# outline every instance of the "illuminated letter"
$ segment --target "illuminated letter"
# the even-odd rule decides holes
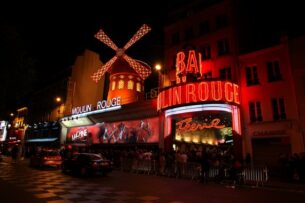
[[[187,70],[185,71],[192,73],[197,73],[198,71],[198,67],[196,57],[195,52],[194,50],[190,50],[189,52],[188,59]]]
[[[212,100],[217,101],[223,100],[222,99],[222,88],[221,81],[217,81],[215,82],[211,82],[211,96]]]
[[[191,83],[189,84],[187,84],[186,87],[186,103],[195,102],[197,101],[195,91],[195,85]],[[191,96],[191,101],[190,98],[190,94]]]
[[[234,99],[235,103],[240,104],[239,93],[239,86],[235,84],[233,84]]]
[[[177,83],[180,83],[179,74],[185,72],[185,64],[184,60],[185,58],[185,54],[183,52],[179,52],[177,53],[176,62],[176,77]]]
[[[181,86],[177,87],[174,87],[173,90],[173,98],[172,102],[173,100],[172,104],[174,105],[181,104]]]
[[[225,96],[225,100],[228,102],[233,102],[233,92],[232,83],[230,82],[225,82],[224,88]]]
[[[202,101],[207,101],[209,96],[209,92],[208,83],[206,82],[200,82],[198,86],[198,92],[199,100]]]

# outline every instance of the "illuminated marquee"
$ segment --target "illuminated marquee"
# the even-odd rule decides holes
[[[112,98],[112,99],[108,101],[106,100],[98,101],[95,110],[99,110],[106,109],[111,107],[120,106],[121,104],[121,97],[115,97],[117,98]],[[72,115],[77,114],[79,114],[92,111],[93,109],[94,111],[92,104],[88,104],[90,105],[79,106],[81,107],[76,107],[72,108]]]
[[[239,86],[231,82],[225,81],[200,81],[202,82],[189,83],[178,86],[172,87],[160,92],[158,96],[158,110],[165,109],[169,107],[187,104],[193,103],[210,102],[226,102],[236,104],[240,104],[239,91]]]

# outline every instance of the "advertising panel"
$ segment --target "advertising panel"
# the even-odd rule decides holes
[[[7,132],[7,121],[0,121],[0,141],[5,141],[6,140]]]
[[[222,144],[227,143],[233,143],[232,122],[232,114],[228,112],[212,111],[206,111],[197,114],[185,116],[182,115],[172,121],[176,122],[175,123],[175,140],[180,141],[190,142],[197,143],[204,143],[214,145]]]
[[[159,140],[159,118],[158,117],[154,118],[149,118],[138,120],[124,121],[109,123],[99,123],[95,125],[89,126],[76,127],[70,128],[67,134],[67,138],[66,143],[80,143],[89,145],[92,144],[108,143],[112,144],[119,143],[157,143]]]

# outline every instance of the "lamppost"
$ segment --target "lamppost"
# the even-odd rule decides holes
[[[61,105],[62,100],[61,97],[57,96],[55,99],[56,103],[58,104],[57,109],[58,107],[57,113],[57,117],[56,115],[57,120],[61,117],[61,113],[62,103]]]
[[[158,73],[158,92],[159,90],[160,89],[162,84],[161,83],[161,75],[162,77],[161,72],[162,66],[160,64],[156,64],[155,67],[155,69]]]

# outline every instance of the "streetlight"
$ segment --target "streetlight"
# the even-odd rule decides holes
[[[56,97],[56,99],[55,99],[57,103],[61,102],[61,97]]]
[[[157,64],[156,63],[155,68],[158,73],[158,89],[160,89],[161,85],[161,72],[162,66],[159,64]]]

